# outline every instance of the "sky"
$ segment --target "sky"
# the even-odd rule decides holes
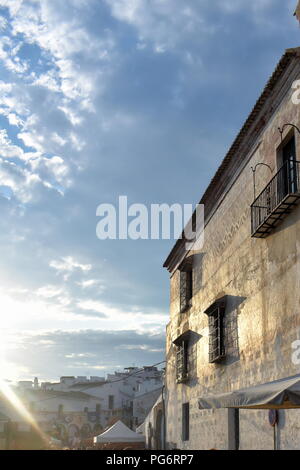
[[[175,240],[99,240],[96,236],[96,207],[102,203],[116,204],[120,195],[127,195],[129,203],[196,204],[250,111],[285,49],[299,45],[299,26],[293,16],[296,0],[77,0],[0,0],[0,298],[1,318],[0,329],[1,375],[9,380],[30,379],[36,375],[42,380],[55,380],[62,375],[86,375],[101,376],[124,367],[150,365],[165,360],[165,329],[168,322],[169,276],[162,266]]]

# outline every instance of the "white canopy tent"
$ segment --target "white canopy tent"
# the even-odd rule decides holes
[[[118,421],[112,426],[107,430],[98,436],[94,437],[94,444],[101,443],[125,443],[140,442],[144,442],[146,437],[133,431],[128,428],[122,421]]]

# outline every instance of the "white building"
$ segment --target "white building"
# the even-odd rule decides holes
[[[138,392],[135,397],[133,403],[133,409],[134,423],[135,427],[140,426],[144,422],[145,418],[154,404],[156,403],[157,399],[161,396],[162,392],[162,386],[157,387],[157,384],[155,388],[143,388],[143,391]]]
[[[148,413],[159,394],[162,387],[162,372],[155,367],[144,367],[141,369],[137,367],[130,367],[121,372],[116,372],[113,374],[108,374],[106,378],[102,377],[93,376],[89,378],[85,377],[63,376],[58,383],[42,383],[41,386],[42,391],[75,392],[83,393],[93,397],[101,401],[101,425],[105,427],[110,424],[112,420],[120,419],[125,423],[132,428],[141,423]]]

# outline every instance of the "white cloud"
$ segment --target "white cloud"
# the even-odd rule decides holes
[[[44,181],[55,179],[53,180],[65,187],[69,187],[71,185],[71,181],[68,176],[69,174],[69,169],[62,158],[58,156],[54,156],[49,158],[39,156],[36,158],[31,160],[30,164],[32,171],[37,173],[43,177]]]
[[[181,47],[191,35],[196,35],[199,43],[204,39],[209,38],[220,30],[226,29],[226,19],[223,15],[231,15],[241,12],[253,23],[261,26],[272,27],[272,21],[268,16],[267,11],[274,7],[274,0],[254,0],[250,1],[232,0],[216,0],[212,2],[208,0],[184,0],[153,0],[149,1],[143,0],[105,0],[110,7],[114,17],[135,27],[139,37],[137,48],[144,48],[146,44],[152,46],[153,51],[160,54],[170,50],[183,55],[186,53],[185,47]],[[206,14],[213,11],[213,20],[207,19]],[[290,8],[288,1],[284,3],[283,8]],[[273,23],[273,28],[282,27],[277,23]]]
[[[16,14],[19,10],[22,4],[23,0],[0,0],[0,6],[9,8],[9,10],[12,15]]]
[[[90,279],[88,280],[78,281],[77,284],[78,285],[83,289],[88,289],[92,288],[97,287],[97,290],[103,291],[105,290],[105,286],[103,286],[100,280],[94,279]]]
[[[49,299],[60,296],[62,293],[63,292],[61,287],[53,285],[47,285],[40,288],[36,291],[36,295],[39,297],[43,297],[44,298]]]
[[[115,43],[109,28],[96,35],[91,33],[82,19],[81,11],[84,12],[88,4],[84,1],[74,0],[67,1],[63,13],[59,7],[59,2],[45,0],[29,2],[0,0],[0,6],[8,8],[11,16],[8,29],[0,41],[0,58],[5,68],[11,72],[12,83],[0,82],[0,113],[6,117],[10,125],[19,128],[17,136],[23,145],[13,144],[5,133],[1,137],[1,158],[16,158],[29,163],[21,169],[6,165],[5,171],[1,168],[1,182],[9,181],[9,187],[14,191],[14,195],[24,203],[33,199],[33,193],[38,189],[47,188],[64,195],[66,189],[72,185],[72,171],[76,172],[82,167],[78,160],[84,158],[81,153],[87,143],[78,129],[84,125],[87,113],[95,113],[94,100],[105,88],[110,71],[111,55],[115,49]],[[40,53],[39,68],[33,68],[29,58],[26,62],[18,56],[24,45],[37,47]],[[39,103],[40,96],[49,100],[50,110],[57,116],[59,111],[63,112],[70,124],[63,127],[56,124],[55,117],[52,121],[44,102]],[[62,151],[68,153],[68,159],[63,155],[56,155]],[[74,155],[70,162],[70,151]],[[76,132],[70,128],[76,127]],[[23,183],[26,187],[20,188]],[[67,14],[68,8],[71,16]],[[16,180],[18,173],[18,185]]]
[[[164,315],[159,312],[146,312],[141,308],[130,306],[126,310],[126,308],[115,307],[104,302],[101,302],[97,300],[82,300],[77,303],[77,307],[84,311],[98,312],[100,314],[104,314],[107,319],[105,320],[108,326],[114,325],[114,328],[121,329],[133,329],[142,324],[145,330],[151,330],[151,325],[156,324],[164,325],[166,321],[166,315]],[[116,325],[116,319],[118,320]]]
[[[77,270],[81,271],[81,272],[85,273],[89,272],[92,268],[92,264],[84,264],[77,261],[77,260],[70,256],[66,257],[64,257],[59,260],[52,260],[49,265],[50,267],[55,269],[58,273],[65,273],[66,279],[68,278],[70,274]]]
[[[7,117],[10,125],[16,126],[19,127],[24,125],[24,121],[14,113],[9,113]]]
[[[170,50],[173,50],[175,46],[185,40],[187,35],[197,32],[199,35],[206,34],[211,34],[216,30],[213,24],[205,22],[201,14],[201,8],[193,2],[189,1],[182,2],[181,0],[154,0],[150,3],[143,0],[105,0],[111,8],[113,16],[122,21],[129,23],[137,29],[139,36],[139,40],[138,44],[144,44],[150,42],[153,46],[153,50],[157,53],[163,53]],[[208,0],[200,0],[204,7]]]
[[[66,145],[67,141],[67,140],[61,137],[58,133],[54,132],[52,135],[52,140],[60,146],[62,147]]]
[[[6,93],[11,91],[12,89],[12,85],[10,83],[6,83],[2,81],[0,81],[0,93]]]
[[[148,345],[144,344],[122,344],[118,346],[117,345],[116,349],[132,351],[146,351],[154,353],[163,353],[165,349],[161,348],[152,348]]]
[[[16,84],[0,81],[0,105],[2,110],[0,114],[7,116],[11,113],[15,113],[18,117],[25,116],[29,114],[28,108],[26,106],[25,102],[25,98],[24,87],[22,91]]]
[[[45,140],[44,136],[37,133],[38,132],[34,132],[30,131],[32,132],[20,132],[17,137],[24,142],[25,146],[32,148],[39,152],[43,153],[45,150],[44,144]]]
[[[56,71],[54,70],[50,70],[50,71],[46,73],[42,73],[38,78],[34,79],[33,83],[31,84],[34,86],[39,86],[44,87],[54,92],[58,92],[60,91],[60,87],[59,78]]]
[[[81,131],[86,122],[86,114],[95,113],[94,100],[99,94],[103,93],[109,81],[112,64],[112,56],[115,52],[115,41],[108,27],[94,35],[82,19],[91,1],[77,0],[68,0],[63,10],[59,9],[60,2],[53,0],[38,0],[33,2],[0,0],[0,7],[8,7],[11,17],[5,32],[0,41],[0,60],[10,73],[11,84],[0,80],[0,114],[4,115],[10,125],[18,128],[17,138],[23,143],[17,145],[11,142],[6,132],[0,138],[0,158],[20,159],[28,163],[21,168],[5,164],[1,170],[1,184],[9,182],[9,186],[18,200],[25,204],[33,199],[33,194],[46,188],[58,192],[63,196],[72,183],[72,171],[77,172],[82,166],[79,160],[85,158],[81,153],[88,144]],[[39,67],[33,67],[31,58],[24,60],[20,54],[23,46],[36,47],[35,51],[39,57]],[[60,110],[69,121],[70,127],[63,121],[63,127],[55,122]],[[49,109],[43,101],[49,99]],[[68,156],[56,155],[65,151]],[[52,118],[48,111],[52,111],[56,117]],[[72,151],[72,161],[69,157]]]
[[[12,39],[7,36],[2,36],[0,39],[0,59],[3,63],[6,69],[17,74],[23,75],[27,71],[28,67],[27,63],[19,58],[17,55],[18,51],[18,47],[16,47]]]
[[[43,184],[41,180],[37,174],[30,173],[29,171],[18,166],[14,162],[4,161],[0,159],[0,185],[8,187],[12,190],[16,198],[18,198],[21,202],[25,203],[29,202],[32,198],[38,185],[42,185]]]
[[[96,355],[91,353],[81,353],[77,354],[73,353],[72,354],[68,354],[64,357],[71,359],[80,358],[89,358],[96,357]]]
[[[2,16],[0,16],[0,30],[4,30],[6,28],[7,24],[7,20]]]
[[[37,196],[37,190],[43,187],[50,188],[63,195],[63,188],[69,187],[72,181],[69,176],[69,168],[61,157],[55,156],[47,158],[42,156],[40,152],[25,152],[20,146],[14,145],[9,138],[6,130],[0,130],[0,185],[8,187],[12,190],[16,198],[25,203],[29,202],[34,196]],[[14,161],[8,160],[19,160],[24,163],[20,166]],[[59,189],[57,185],[61,186]]]
[[[3,158],[16,158],[23,159],[24,157],[24,152],[21,148],[16,145],[13,144],[9,138],[6,130],[1,128],[0,133],[0,157]]]
[[[79,152],[86,146],[86,142],[79,138],[76,134],[72,132],[69,137],[72,144],[72,148],[73,148]]]
[[[92,35],[81,21],[81,11],[88,7],[86,2],[73,1],[65,3],[70,9],[71,16],[66,17],[60,14],[59,2],[46,0],[36,1],[31,4],[21,1],[11,5],[4,0],[0,0],[0,5],[8,7],[12,17],[11,26],[14,37],[23,36],[25,42],[39,46],[44,52],[50,55],[53,66],[51,70],[41,73],[37,78],[34,74],[33,85],[45,87],[52,91],[61,92],[67,99],[82,101],[86,110],[91,104],[91,94],[99,89],[99,80],[103,81],[103,75],[107,70],[106,64],[110,61],[110,54],[114,49],[114,42],[108,31],[104,32],[103,37]],[[23,64],[20,60],[13,60],[8,52],[3,50],[2,53],[6,68],[14,68],[21,73],[26,71],[27,64]],[[74,56],[82,53],[84,60],[97,61],[98,65],[91,73],[83,67],[79,67]],[[77,8],[77,15],[74,15],[74,8]]]
[[[65,105],[64,106],[60,105],[59,104],[58,109],[64,112],[64,113],[73,126],[77,126],[83,123],[83,117],[81,116],[75,111],[72,108]]]
[[[3,311],[7,312],[7,314],[1,325],[1,328],[10,330],[15,329],[21,330],[24,329],[28,329],[37,325],[46,324],[52,321],[62,321],[67,319],[70,314],[70,319],[75,317],[62,309],[60,305],[52,304],[49,303],[46,298],[37,299],[25,293],[26,302],[23,298],[15,298],[0,291],[0,298]]]

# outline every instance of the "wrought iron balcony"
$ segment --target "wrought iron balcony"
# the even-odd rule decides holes
[[[266,238],[271,232],[293,209],[300,201],[300,162],[293,159],[289,159],[284,164],[252,204],[251,211],[252,237],[261,238]]]

